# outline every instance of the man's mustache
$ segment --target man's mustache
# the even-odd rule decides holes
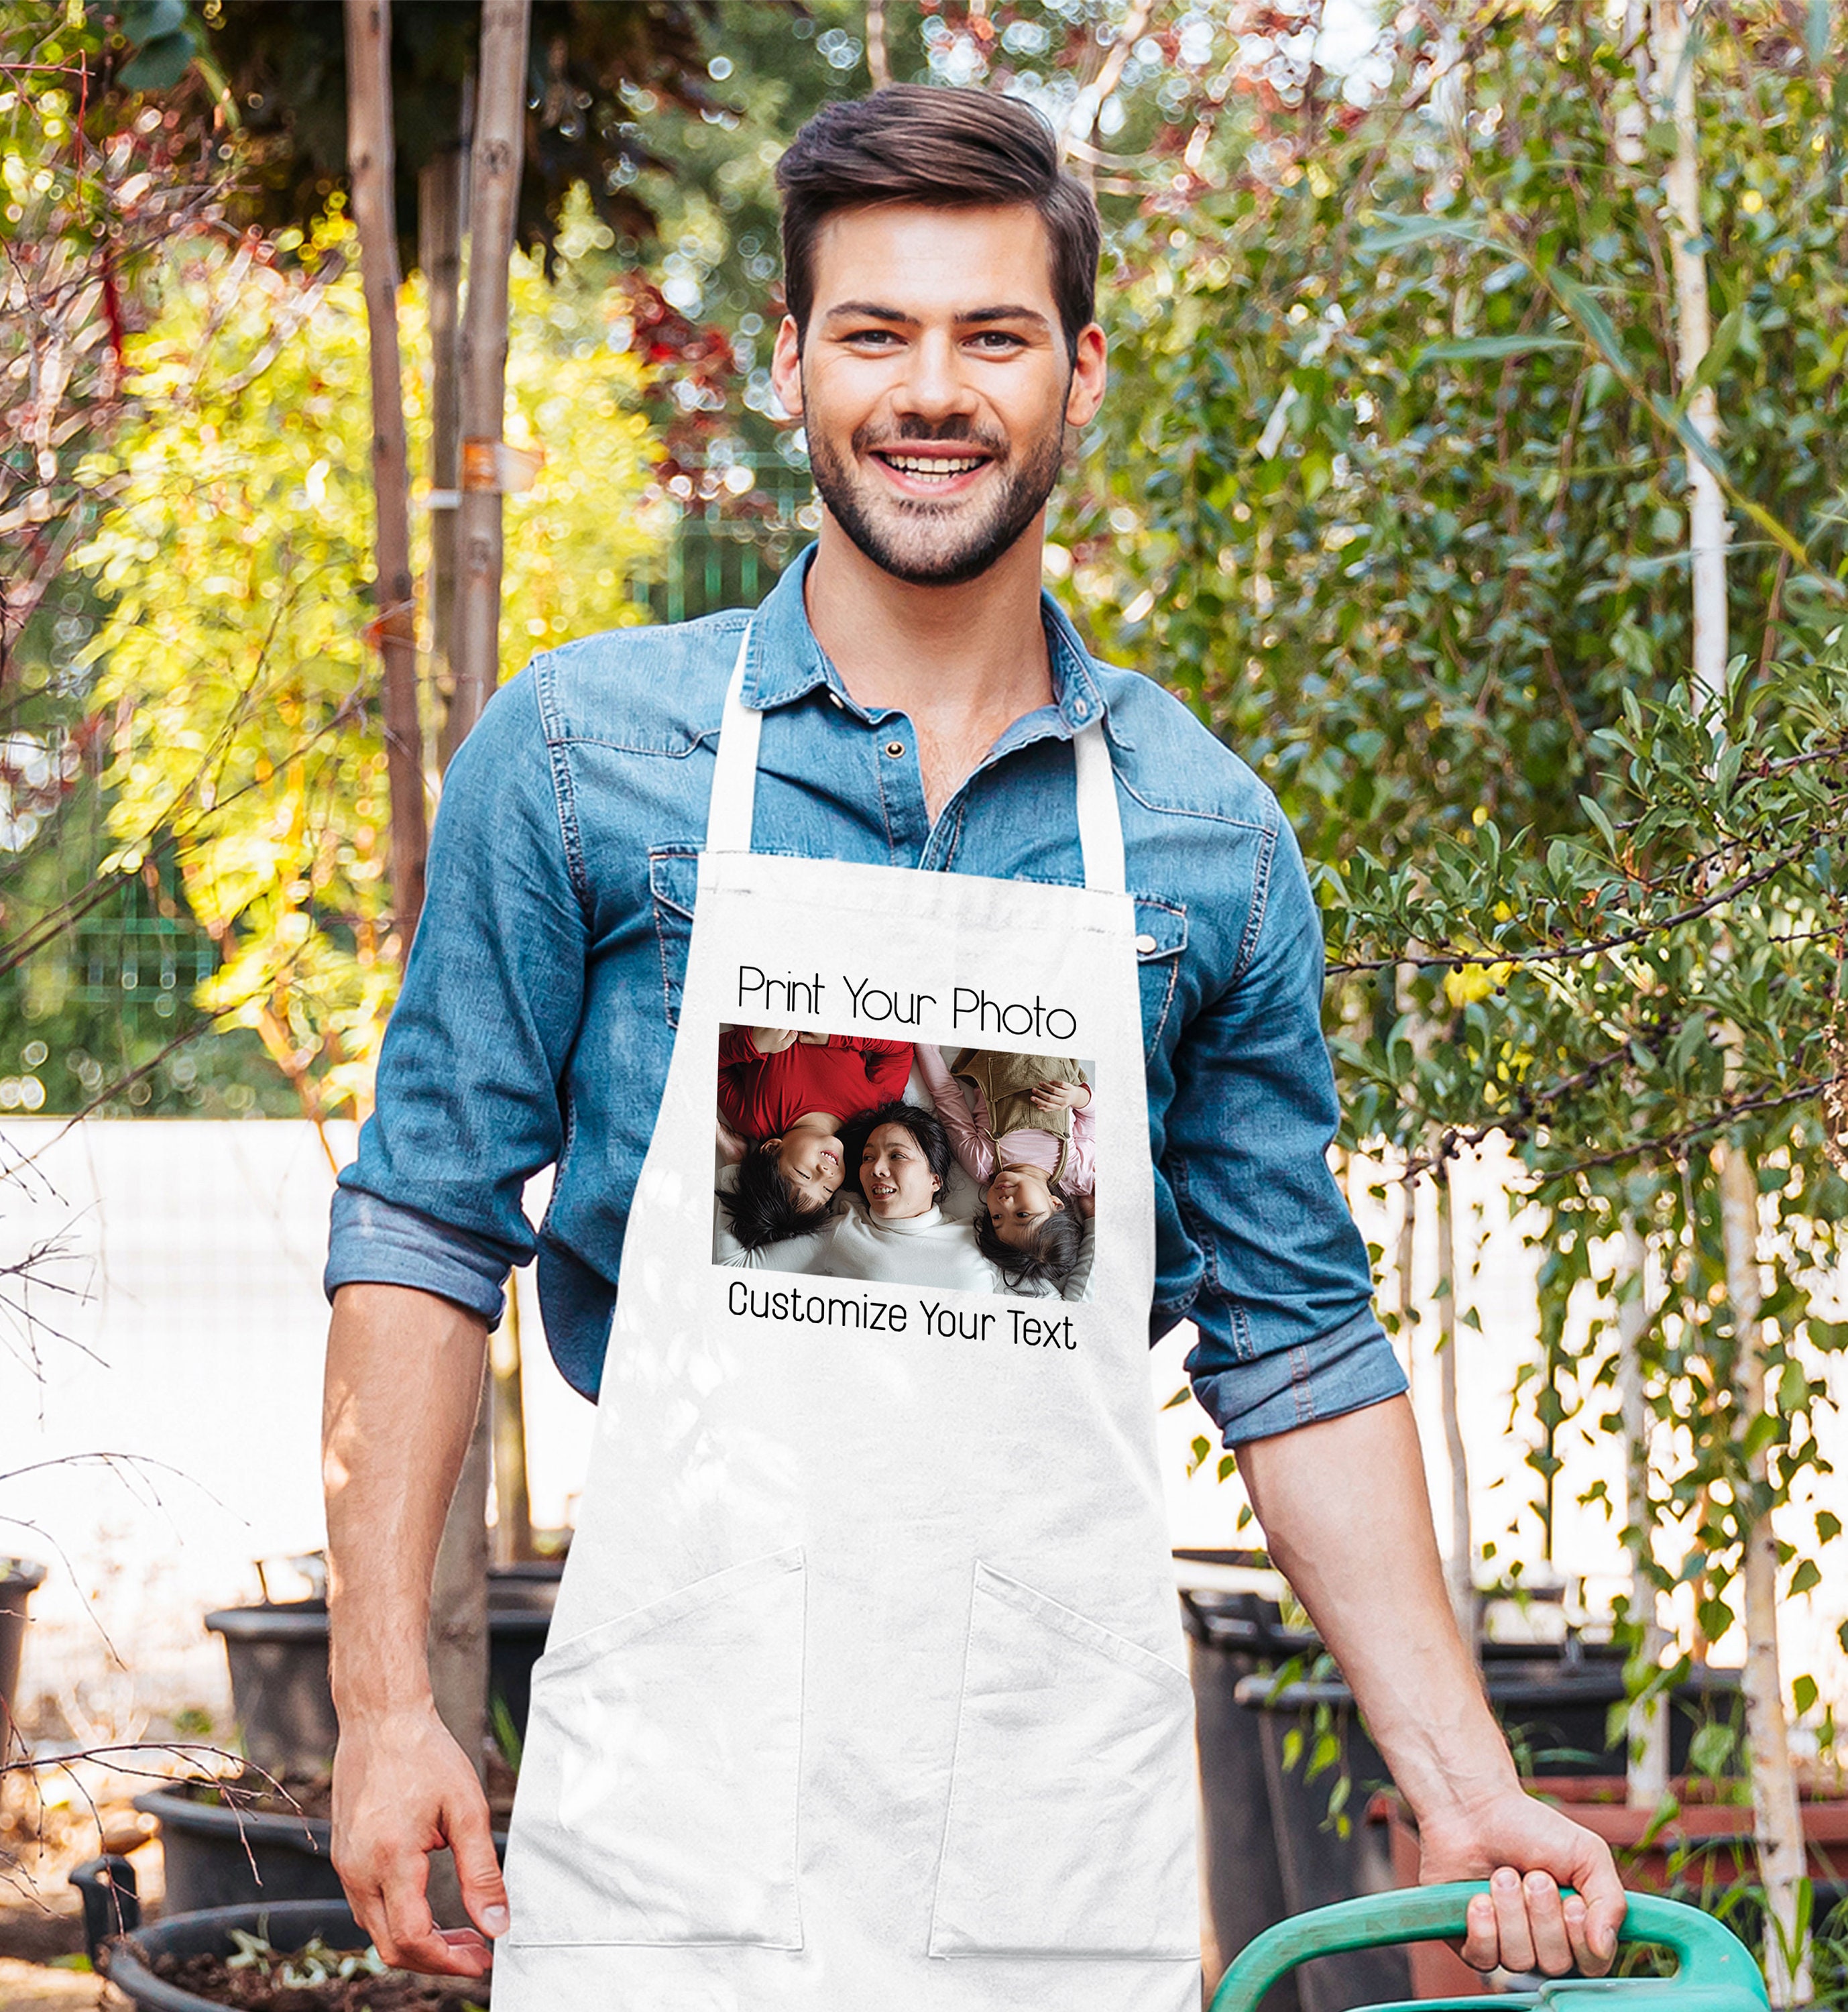
[[[959,416],[934,423],[912,417],[900,422],[896,430],[876,430],[869,426],[857,429],[851,439],[855,453],[863,454],[912,443],[965,445],[981,449],[997,461],[1009,458],[1006,440],[979,427]]]

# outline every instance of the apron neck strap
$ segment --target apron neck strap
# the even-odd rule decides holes
[[[749,853],[751,844],[762,713],[744,705],[743,688],[753,629],[746,627],[727,688],[717,750],[709,809],[706,851],[718,853]],[[1077,819],[1086,888],[1119,894],[1126,890],[1124,848],[1113,767],[1101,719],[1074,736]]]
[[[756,776],[762,713],[744,705],[742,693],[754,624],[747,623],[740,639],[724,704],[709,806],[706,851],[720,853],[748,853],[751,848]]]

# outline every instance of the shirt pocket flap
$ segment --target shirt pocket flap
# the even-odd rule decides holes
[[[698,873],[697,851],[690,847],[658,847],[650,850],[649,879],[651,894],[658,904],[689,920],[693,918],[696,902]]]
[[[1135,900],[1136,948],[1140,964],[1149,964],[1176,957],[1186,947],[1187,940],[1187,916],[1184,904],[1147,896],[1137,896]]]

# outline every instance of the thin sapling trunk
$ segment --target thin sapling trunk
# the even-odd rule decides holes
[[[423,735],[419,711],[415,590],[410,558],[408,459],[398,319],[399,273],[393,209],[394,148],[390,70],[390,0],[346,0],[349,172],[353,212],[359,236],[370,361],[377,612],[373,626],[383,662],[381,705],[387,758],[393,902],[401,956],[408,954],[423,899],[427,839]]]

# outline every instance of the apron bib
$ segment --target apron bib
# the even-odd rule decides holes
[[[1154,1206],[1133,924],[1110,758],[1100,724],[1075,740],[1083,889],[751,853],[759,716],[741,703],[747,631],[726,697],[678,1033],[665,1093],[630,1216],[586,1493],[533,1698],[506,1863],[512,1925],[496,1950],[494,2012],[1197,2012],[1200,1979],[1193,1707],[1173,1585],[1147,1367]],[[1093,1253],[1085,1298],[1070,1301],[730,1268],[713,1262],[715,1109],[719,1029],[762,1023],[1084,1058],[1093,1086],[1097,1173]]]

